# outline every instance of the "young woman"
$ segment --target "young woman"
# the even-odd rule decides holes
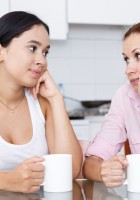
[[[6,190],[20,192],[33,192],[39,189],[44,177],[44,168],[41,162],[44,160],[41,156],[45,154],[67,153],[73,155],[73,178],[77,177],[80,171],[82,159],[81,149],[74,133],[65,109],[63,97],[52,78],[48,70],[47,60],[46,57],[50,48],[49,35],[49,29],[47,25],[36,16],[32,14],[20,11],[15,11],[7,14],[0,18],[0,190]]]
[[[117,154],[120,150],[124,144],[124,143],[128,138],[132,154],[133,153],[140,153],[140,23],[133,25],[124,35],[123,50],[123,56],[126,63],[126,68],[125,72],[129,81],[127,84],[122,86],[117,92],[112,101],[110,109],[106,117],[100,132],[97,136],[91,143],[88,148],[86,155],[87,155],[84,166],[84,172],[86,177],[92,180],[103,181],[107,187],[116,187],[122,185],[124,178],[123,174],[127,164],[125,156],[117,156]]]

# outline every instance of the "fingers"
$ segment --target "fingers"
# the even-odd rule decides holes
[[[127,165],[127,160],[126,162],[125,156],[116,156],[112,157],[112,159],[107,161],[103,161],[101,168],[101,173],[102,179],[104,183],[107,187],[117,187],[122,185],[124,180],[124,169]]]
[[[40,84],[46,81],[44,80],[46,80],[49,73],[48,70],[45,70],[41,77],[39,79],[35,88],[35,93],[38,94],[40,85],[42,85]]]
[[[43,172],[45,168],[43,164],[41,163],[29,163],[29,168],[30,168],[32,172]]]
[[[124,155],[120,155],[112,157],[111,161],[112,160],[113,161],[117,161],[121,163],[124,168],[129,165],[128,164],[128,163]]]
[[[102,165],[101,175],[104,176],[108,176],[110,177],[113,176],[111,177],[116,176],[123,176],[124,170],[121,164],[117,162],[112,162],[108,164],[104,163],[106,164]]]
[[[124,181],[124,180],[123,176],[119,175],[115,175],[117,176],[113,175],[108,176],[110,175],[102,177],[102,179],[103,181],[107,188],[108,187],[117,187],[122,185]]]
[[[34,179],[42,179],[43,181],[44,177],[44,171],[41,173],[36,172],[38,171],[34,171],[33,173],[32,171],[31,178]]]
[[[112,168],[114,169],[109,169],[111,170],[110,174],[113,176],[123,176],[124,172],[122,169],[116,169]]]
[[[57,85],[53,79],[47,69],[45,72],[44,70],[44,72],[38,80],[36,84],[32,89],[31,87],[31,92],[36,100],[36,97],[37,99],[38,94],[43,97],[49,100],[53,99],[50,97],[60,96],[60,91],[57,86]]]
[[[32,193],[40,190],[40,185],[33,185],[33,186],[27,189],[26,188],[21,191],[24,193]]]
[[[8,180],[9,180],[5,187],[7,189],[5,190],[13,191],[17,191],[27,193],[36,191],[40,189],[40,186],[43,182],[44,178],[44,166],[42,163],[44,160],[44,158],[40,157],[33,157],[31,158],[26,160],[21,163],[14,169],[8,173]]]
[[[120,180],[118,179],[115,180],[115,179],[111,181],[109,181],[106,185],[105,183],[106,187],[111,188],[118,187],[123,185],[124,179],[119,178],[121,179]]]
[[[37,157],[33,157],[33,158],[25,160],[22,165],[23,165],[24,170],[27,170],[25,171],[29,170],[29,171],[31,178],[43,178],[44,176],[44,172],[45,168],[43,164],[42,165],[42,161],[44,161],[44,158]],[[27,175],[28,177],[28,172]]]
[[[42,178],[33,178],[31,184],[33,186],[39,186],[43,183],[44,179],[44,177],[40,177]]]
[[[24,161],[22,162],[25,163],[32,163],[41,162],[45,160],[43,159],[45,158],[41,157],[34,156],[34,157],[27,159]]]
[[[23,185],[25,185],[28,187],[26,188],[25,188],[28,193],[28,188],[29,188],[31,192],[33,188],[33,192],[34,191],[38,190],[40,186],[43,182],[44,180],[44,176],[45,170],[44,165],[40,162],[25,162],[27,163],[23,163],[22,172],[22,179]],[[32,187],[35,186],[37,187]]]
[[[37,95],[39,92],[40,85],[46,81],[44,80],[46,80],[49,73],[47,69],[46,69],[38,80],[36,85],[33,87],[31,87],[27,88],[29,93],[31,93],[36,100],[37,96]]]

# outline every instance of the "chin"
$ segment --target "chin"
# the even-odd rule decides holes
[[[32,83],[34,82],[30,83],[27,83],[26,82],[25,87],[32,88],[30,87],[35,87],[36,86],[36,82]]]

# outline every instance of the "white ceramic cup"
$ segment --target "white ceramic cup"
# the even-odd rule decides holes
[[[46,200],[72,200],[73,198],[72,191],[67,191],[69,192],[44,192],[44,196]]]
[[[140,193],[130,192],[128,192],[128,200],[140,200]]]
[[[64,192],[71,191],[72,189],[72,155],[68,154],[51,154],[47,155],[44,155],[45,160],[43,163],[45,167],[45,170],[44,183],[42,184],[44,188],[44,191],[49,192]]]
[[[127,180],[123,183],[126,184],[127,184],[127,190],[130,192],[134,192],[139,193],[140,191],[140,154],[129,154],[131,155],[127,155],[126,157],[128,164],[126,176],[127,176]]]

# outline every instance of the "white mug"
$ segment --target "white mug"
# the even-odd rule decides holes
[[[47,154],[49,155],[44,155],[45,160],[43,163],[45,167],[45,173],[43,187],[44,187],[44,191],[49,192],[64,192],[71,191],[72,189],[72,155],[68,154]]]
[[[45,199],[50,200],[72,200],[73,199],[73,195],[72,191],[67,191],[69,192],[44,192],[44,195]]]
[[[140,200],[140,193],[130,192],[128,192],[128,200]]]
[[[126,172],[127,176],[126,174],[127,177],[126,182],[125,180],[124,185],[127,184],[127,190],[130,192],[135,192],[139,193],[140,191],[140,154],[131,154],[129,155],[126,156],[127,163],[128,161],[127,174]]]

